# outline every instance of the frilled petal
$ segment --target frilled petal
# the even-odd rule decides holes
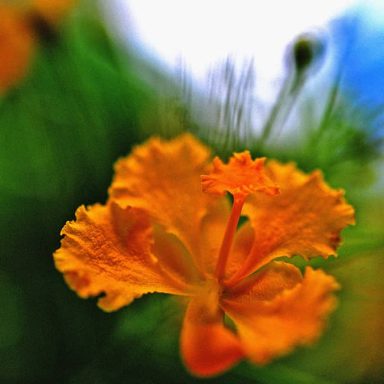
[[[278,193],[279,189],[267,176],[264,172],[264,166],[265,158],[252,159],[248,150],[241,153],[235,153],[230,159],[228,164],[224,164],[218,157],[214,158],[213,163],[213,169],[209,174],[201,176],[202,186],[204,192],[219,195],[224,195],[227,191],[236,197],[244,197],[251,193],[258,192],[263,192],[269,195],[274,195]]]
[[[239,340],[235,334],[224,326],[223,321],[223,313],[217,311],[217,302],[216,308],[212,308],[212,303],[206,302],[199,297],[197,297],[190,302],[184,319],[181,336],[181,353],[185,364],[190,371],[197,376],[210,376],[218,374],[230,368],[238,362],[244,355],[242,347]]]
[[[19,81],[24,76],[26,72],[35,47],[35,39],[31,30],[22,16],[15,6],[0,4],[0,65],[0,92],[5,90]]]
[[[222,307],[234,322],[246,354],[254,363],[263,364],[278,356],[288,353],[296,346],[314,343],[323,331],[328,314],[335,308],[336,300],[333,293],[339,287],[334,278],[321,271],[307,267],[303,278],[297,268],[286,263],[271,263],[264,271],[237,287],[222,300]]]
[[[340,231],[348,225],[354,223],[354,210],[344,199],[344,191],[332,189],[324,182],[319,170],[307,175],[299,171],[294,164],[283,165],[272,160],[266,167],[266,174],[280,187],[280,194],[270,198],[261,194],[249,196],[244,207],[243,213],[247,215],[254,229],[255,237],[254,246],[248,257],[242,264],[233,280],[238,280],[250,274],[273,259],[282,256],[300,255],[306,259],[317,256],[327,257],[336,254],[336,250],[340,242]]]
[[[200,175],[208,171],[209,149],[187,133],[169,142],[155,137],[142,145],[135,148],[129,156],[118,161],[115,168],[116,174],[110,189],[110,199],[116,202],[123,207],[131,206],[139,208],[148,213],[152,221],[164,227],[164,229],[178,237],[195,260],[200,270],[204,270],[201,243],[201,228],[204,217],[216,208],[217,198],[201,192]]]
[[[106,311],[112,311],[130,303],[133,299],[149,292],[159,292],[177,294],[186,294],[187,288],[181,281],[174,278],[174,274],[168,265],[162,265],[152,252],[154,240],[153,232],[148,217],[142,211],[132,208],[122,208],[112,203],[106,206],[96,205],[86,208],[82,206],[76,211],[76,220],[66,224],[61,233],[63,237],[60,248],[55,252],[54,256],[56,267],[63,273],[68,285],[82,297],[98,296],[104,294],[98,301],[99,306]],[[157,246],[157,252],[161,254],[166,245],[161,244]],[[168,249],[172,248],[167,238]],[[177,252],[177,244],[172,251]],[[156,234],[157,239],[162,234]]]

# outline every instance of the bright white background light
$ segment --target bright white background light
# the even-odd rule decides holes
[[[334,81],[335,62],[340,59],[339,46],[333,33],[327,30],[331,20],[342,16],[350,9],[350,14],[362,16],[366,26],[373,28],[383,24],[384,16],[384,0],[261,0],[107,0],[99,0],[106,5],[113,24],[124,41],[128,41],[128,46],[138,48],[138,52],[156,64],[176,75],[181,61],[189,74],[193,75],[196,85],[202,85],[199,89],[204,92],[208,90],[206,78],[210,70],[223,63],[229,57],[239,63],[253,58],[256,80],[254,94],[265,110],[256,113],[258,121],[254,124],[257,128],[265,119],[269,107],[275,102],[277,94],[286,75],[284,58],[287,47],[294,38],[305,32],[318,32],[321,37],[327,38],[326,53],[321,68],[306,82],[307,90],[315,89],[319,93],[317,85],[321,84],[323,91]],[[326,101],[325,97],[319,98],[318,113],[322,110],[321,100]]]
[[[209,68],[216,63],[221,62],[229,55],[239,58],[255,57],[255,66],[259,78],[272,80],[282,72],[283,58],[286,46],[294,37],[303,32],[324,27],[328,21],[356,3],[356,0],[333,0],[329,1],[307,0],[291,0],[286,2],[281,0],[268,0],[264,1],[254,0],[117,0],[120,4],[120,18],[123,24],[129,14],[129,29],[126,33],[141,43],[146,53],[158,58],[172,68],[182,59],[198,79],[204,76]],[[126,13],[122,12],[126,5]]]

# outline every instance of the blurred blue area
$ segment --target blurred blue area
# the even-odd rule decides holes
[[[340,85],[341,92],[352,104],[361,108],[368,119],[366,128],[372,131],[372,135],[377,139],[383,138],[384,132],[384,48],[384,1],[381,5],[366,3],[352,9],[340,18],[331,23],[331,30],[335,43],[337,64],[340,68],[342,77]]]

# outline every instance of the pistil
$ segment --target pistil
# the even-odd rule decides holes
[[[242,208],[244,204],[245,198],[243,195],[235,195],[231,214],[228,220],[224,236],[221,245],[217,264],[215,273],[217,278],[219,282],[223,280],[228,259],[232,246],[234,236],[236,232],[238,224],[241,214]]]

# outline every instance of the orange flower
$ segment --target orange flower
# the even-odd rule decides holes
[[[36,29],[36,22],[45,23],[53,26],[57,24],[73,4],[74,0],[25,0],[17,2],[6,1],[0,5],[0,92],[4,91],[15,84],[23,78],[36,48],[38,37],[38,32]]]
[[[169,142],[155,138],[135,148],[131,155],[118,161],[116,165],[116,174],[109,191],[110,198],[106,204],[78,208],[75,220],[64,225],[61,248],[54,253],[56,266],[63,274],[68,284],[82,297],[102,295],[97,304],[106,311],[117,310],[145,293],[160,292],[189,297],[180,339],[181,353],[187,368],[196,375],[207,376],[223,372],[245,357],[258,364],[267,363],[273,358],[291,351],[295,346],[312,343],[319,337],[328,315],[335,306],[334,291],[339,288],[335,279],[321,271],[307,267],[304,274],[295,266],[274,259],[283,256],[301,255],[306,258],[334,255],[340,240],[339,234],[346,225],[353,223],[353,208],[344,201],[342,191],[333,190],[325,184],[319,171],[306,176],[292,164],[284,165],[272,161],[264,165],[264,159],[251,160],[249,152],[235,154],[226,165],[216,158],[212,167],[209,162],[209,150],[188,133]],[[225,315],[232,320],[236,330],[224,324]],[[249,219],[239,227],[239,218],[242,213]],[[226,190],[234,197],[232,207],[225,194]]]

